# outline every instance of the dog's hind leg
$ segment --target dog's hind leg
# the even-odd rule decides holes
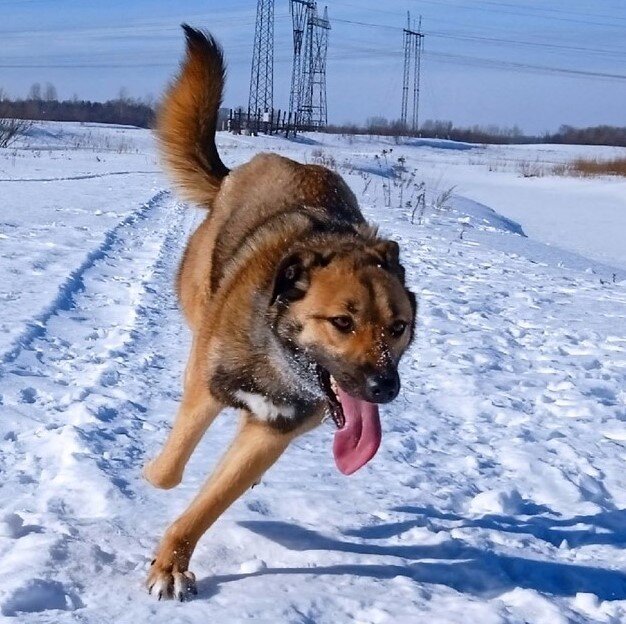
[[[143,475],[150,483],[156,487],[167,489],[174,487],[180,483],[186,464],[201,438],[223,407],[210,393],[201,373],[202,367],[196,367],[195,355],[196,350],[192,348],[192,355],[188,364],[182,401],[171,431],[159,455],[151,461],[144,467]]]
[[[244,414],[242,425],[233,442],[213,474],[187,509],[167,530],[161,542],[149,574],[147,585],[151,593],[159,597],[173,597],[182,600],[187,592],[194,592],[194,577],[188,570],[189,561],[199,539],[221,514],[271,467],[287,447],[290,442],[303,429],[290,433],[282,433],[265,423]]]

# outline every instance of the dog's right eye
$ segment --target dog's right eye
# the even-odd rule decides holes
[[[330,317],[328,320],[335,328],[344,333],[348,333],[354,331],[354,322],[352,318],[348,316],[338,316],[334,317]]]
[[[403,334],[407,326],[407,324],[405,321],[397,320],[391,327],[389,331],[392,337],[397,339]]]

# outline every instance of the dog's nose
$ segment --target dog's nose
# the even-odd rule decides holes
[[[386,403],[391,401],[396,398],[400,388],[399,374],[395,371],[390,372],[374,374],[367,377],[366,382],[366,390],[367,398],[370,402],[379,403]]]

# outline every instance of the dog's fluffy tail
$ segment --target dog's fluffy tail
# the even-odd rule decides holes
[[[218,112],[221,102],[225,78],[225,67],[221,48],[211,35],[183,24],[187,46],[180,73],[168,91],[160,107],[157,119],[157,134],[164,159],[176,184],[186,199],[206,208],[210,209],[224,177],[230,172],[222,162],[216,148],[215,137]]]

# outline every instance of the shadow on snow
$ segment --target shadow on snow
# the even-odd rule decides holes
[[[422,583],[445,585],[457,591],[487,597],[492,597],[519,587],[557,596],[573,596],[579,592],[594,594],[601,600],[626,600],[626,573],[592,566],[531,559],[483,550],[453,539],[437,545],[380,544],[370,541],[398,536],[411,528],[428,525],[434,531],[452,528],[448,525],[437,527],[437,521],[451,521],[455,527],[476,527],[501,531],[529,534],[558,546],[565,538],[570,545],[598,543],[605,544],[620,544],[626,542],[626,509],[564,520],[537,516],[525,520],[493,515],[470,519],[428,508],[402,507],[395,510],[419,515],[417,519],[347,531],[345,535],[371,540],[361,543],[327,537],[315,531],[281,521],[250,521],[239,523],[244,527],[291,550],[300,551],[332,551],[363,555],[403,558],[406,562],[370,564],[349,563],[314,567],[267,568],[253,573],[215,576],[200,580],[199,589],[205,596],[217,593],[221,584],[256,576],[306,574],[320,576],[350,575],[380,579],[389,579],[400,576]],[[582,524],[591,524],[602,532],[574,528]],[[533,513],[545,511],[542,507],[533,505]]]

